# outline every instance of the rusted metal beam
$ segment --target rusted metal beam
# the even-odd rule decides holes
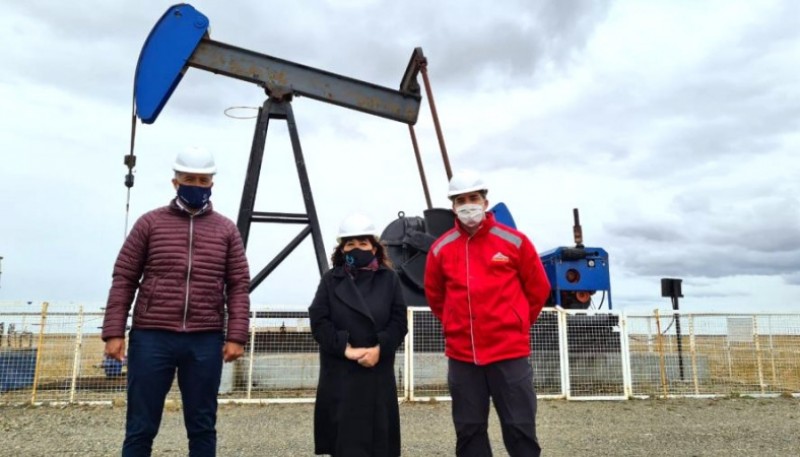
[[[421,101],[421,96],[417,87],[417,92],[404,92],[347,77],[208,39],[202,39],[187,63],[189,66],[257,84],[263,86],[269,95],[280,99],[293,95],[297,95],[306,97],[412,125],[416,123]]]

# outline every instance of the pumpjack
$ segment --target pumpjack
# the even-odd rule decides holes
[[[414,49],[397,90],[212,40],[209,31],[209,19],[189,4],[177,4],[167,10],[151,31],[142,48],[135,72],[130,151],[123,162],[129,169],[124,181],[129,193],[134,184],[133,169],[136,163],[134,148],[137,118],[146,125],[154,123],[187,71],[194,68],[257,85],[265,90],[266,98],[258,112],[237,221],[237,225],[246,247],[252,223],[298,224],[302,226],[300,232],[251,279],[250,291],[255,290],[310,234],[320,275],[329,268],[292,106],[295,97],[304,97],[377,116],[407,125],[427,205],[424,216],[407,216],[401,210],[397,219],[387,226],[381,237],[400,276],[408,306],[427,306],[422,283],[427,252],[434,240],[454,225],[454,216],[450,208],[433,208],[415,130],[422,99],[418,76],[422,76],[447,178],[453,176],[427,72],[427,60],[420,46]],[[577,208],[574,212],[575,247],[560,247],[543,253],[541,257],[553,290],[547,305],[568,309],[589,309],[593,304],[592,296],[600,291],[609,310],[611,306],[608,253],[601,248],[587,248],[583,244]],[[306,212],[284,213],[254,210],[270,119],[286,121]],[[594,316],[573,320],[578,331],[594,334],[597,325],[603,328],[603,340],[615,341],[611,333],[617,322],[597,322]],[[513,227],[517,226],[508,208],[501,202],[491,209],[499,221]],[[443,344],[440,336],[414,343],[418,350],[439,350]],[[541,320],[533,330],[549,334],[555,330],[555,323]],[[301,313],[287,312],[275,317],[300,317]]]

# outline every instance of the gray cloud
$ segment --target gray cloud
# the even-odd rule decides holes
[[[543,116],[521,116],[517,123],[465,151],[464,155],[477,156],[481,166],[497,169],[507,167],[528,168],[543,162],[592,164],[602,160],[629,160],[616,172],[629,177],[648,178],[685,175],[713,163],[734,161],[773,150],[788,136],[800,129],[800,84],[791,69],[792,46],[800,40],[800,30],[793,19],[799,14],[797,5],[787,2],[769,16],[769,22],[754,22],[738,36],[718,46],[703,60],[667,83],[647,79],[644,67],[636,71],[643,74],[620,75],[596,85],[576,103],[572,102]],[[490,147],[508,152],[502,158],[481,159],[477,152]],[[634,63],[638,57],[631,54],[630,58]]]
[[[423,28],[431,33],[428,41],[439,44],[434,49],[436,60],[432,63],[444,84],[460,86],[477,91],[482,87],[504,87],[511,81],[531,81],[539,66],[545,61],[561,67],[569,62],[584,48],[596,25],[605,18],[610,2],[606,1],[595,2],[571,0],[567,1],[517,1],[513,8],[505,4],[501,10],[494,4],[484,10],[466,12],[457,16],[469,27],[440,27],[437,16]]]
[[[619,250],[616,256],[627,269],[646,276],[671,275],[706,277],[714,278],[742,275],[784,275],[790,282],[800,271],[800,205],[795,197],[778,197],[758,200],[740,207],[724,208],[713,208],[707,213],[700,214],[695,211],[673,213],[671,219],[658,221],[648,220],[607,224],[604,228]],[[685,208],[685,198],[680,198],[675,208]]]
[[[661,243],[664,242],[676,243],[685,240],[686,235],[681,233],[680,229],[674,227],[668,222],[658,223],[654,221],[633,221],[628,223],[615,222],[607,224],[604,228],[609,235],[621,237],[632,240],[642,241],[646,243],[651,242]]]
[[[785,282],[792,285],[800,286],[800,272],[793,272],[795,273],[787,274],[782,276]]]
[[[749,250],[736,251],[731,247],[713,247],[703,246],[685,247],[679,250],[664,246],[640,246],[639,249],[620,249],[616,257],[624,267],[645,276],[675,276],[679,277],[694,276],[717,278],[742,275],[780,275],[800,270],[800,248],[766,256],[762,253]]]

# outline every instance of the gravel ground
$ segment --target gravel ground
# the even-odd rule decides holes
[[[757,456],[772,457],[800,455],[800,400],[788,398],[762,399],[730,398],[716,400],[690,399],[572,402],[553,400],[539,400],[538,431],[545,456]],[[119,455],[119,446],[123,438],[125,407],[0,407],[0,456],[102,456]],[[313,455],[312,424],[313,404],[272,404],[263,406],[249,405],[221,405],[218,424],[220,456],[296,456]],[[450,403],[408,403],[400,405],[404,456],[453,456],[454,434],[450,420]],[[160,433],[154,445],[154,455],[187,455],[182,416],[177,407],[167,407]],[[497,420],[493,412],[490,421],[490,431],[496,455],[505,455]]]

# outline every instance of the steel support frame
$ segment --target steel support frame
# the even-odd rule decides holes
[[[282,99],[270,96],[259,109],[243,191],[237,223],[245,248],[248,243],[251,225],[256,222],[263,223],[298,224],[305,225],[298,234],[251,280],[250,287],[251,293],[276,268],[284,261],[305,238],[311,235],[320,276],[329,269],[311,188],[300,143],[299,136],[289,96]],[[270,119],[286,120],[305,207],[306,213],[290,213],[262,212],[254,210]]]

